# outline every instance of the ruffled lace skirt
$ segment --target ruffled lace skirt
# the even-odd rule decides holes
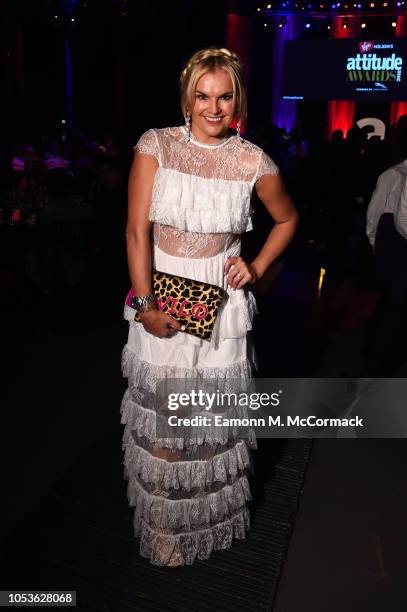
[[[121,406],[122,422],[125,426],[123,437],[125,476],[128,481],[128,497],[130,505],[135,506],[134,519],[134,530],[136,537],[140,537],[140,554],[155,564],[175,566],[193,563],[195,559],[207,559],[213,550],[230,548],[233,538],[244,538],[249,525],[248,503],[250,499],[250,491],[247,477],[250,469],[250,447],[255,448],[254,435],[243,441],[235,427],[216,427],[204,436],[200,430],[189,429],[185,436],[158,438],[156,430],[157,414],[156,390],[158,381],[170,378],[189,378],[199,381],[200,388],[205,388],[205,384],[222,389],[230,379],[239,380],[244,387],[250,383],[255,356],[247,335],[256,311],[255,299],[249,291],[227,289],[228,296],[220,310],[210,343],[180,331],[171,338],[158,338],[146,332],[141,324],[133,321],[134,311],[125,305],[125,317],[129,322],[129,334],[122,361],[123,373],[128,379],[128,387]],[[225,258],[234,253],[225,253],[205,259],[188,259],[172,256],[154,247],[154,264],[156,269],[227,287],[223,269]]]

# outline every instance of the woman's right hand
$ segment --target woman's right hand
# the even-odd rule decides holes
[[[158,310],[150,310],[148,311],[139,313],[140,320],[145,330],[149,333],[160,338],[169,338],[175,335],[179,330],[184,331],[186,327],[171,316]]]

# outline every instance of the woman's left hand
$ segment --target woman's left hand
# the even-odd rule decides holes
[[[228,286],[233,289],[239,289],[243,287],[248,283],[253,284],[258,278],[258,277],[252,265],[246,263],[241,257],[231,256],[226,261],[224,268],[225,274],[227,274]]]

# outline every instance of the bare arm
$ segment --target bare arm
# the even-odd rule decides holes
[[[149,219],[149,211],[151,202],[153,183],[158,164],[154,156],[136,153],[130,172],[128,188],[128,219],[126,231],[128,266],[133,289],[136,296],[152,295],[152,264],[151,223]],[[170,337],[183,326],[171,316],[156,310],[146,312],[140,312],[140,319],[146,331],[158,337]]]
[[[140,296],[152,294],[151,275],[152,268],[151,255],[151,223],[149,219],[149,212],[151,200],[153,183],[158,164],[153,155],[141,155],[136,153],[131,167],[128,186],[128,219],[126,231],[128,265],[132,285],[135,295]]]
[[[257,182],[256,187],[257,195],[275,221],[275,225],[271,231],[257,257],[253,260],[252,265],[258,277],[262,276],[271,264],[284,250],[292,240],[296,231],[298,224],[298,214],[286,190],[280,175],[265,175]]]
[[[280,176],[267,174],[260,178],[256,184],[257,195],[273,218],[275,223],[258,255],[251,264],[246,264],[241,257],[229,257],[226,263],[225,270],[228,275],[228,282],[231,287],[237,289],[262,277],[271,264],[284,250],[291,241],[295,233],[298,223],[298,214],[287,192]]]

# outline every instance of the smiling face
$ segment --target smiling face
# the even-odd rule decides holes
[[[230,75],[224,69],[217,69],[206,73],[199,78],[195,92],[195,100],[191,115],[191,126],[192,132],[198,141],[208,144],[216,144],[221,139],[228,135],[228,129],[234,118],[235,110],[235,106],[232,81]]]

